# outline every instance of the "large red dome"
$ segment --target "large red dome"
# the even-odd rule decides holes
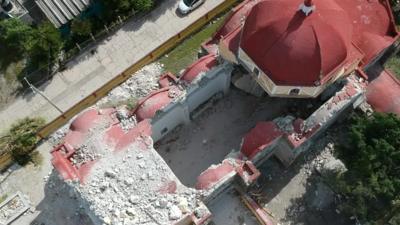
[[[301,0],[264,0],[254,6],[247,17],[244,26],[241,39],[240,47],[264,73],[268,75],[275,83],[280,85],[303,86],[312,86],[321,83],[333,76],[333,71],[346,60],[351,42],[352,32],[352,24],[346,12],[332,0],[314,0],[315,10],[307,16],[299,8],[303,1]]]

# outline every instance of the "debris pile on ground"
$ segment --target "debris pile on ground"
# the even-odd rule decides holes
[[[109,154],[104,157],[93,167],[84,184],[71,183],[82,200],[82,205],[87,209],[92,220],[97,224],[140,224],[144,225],[163,224],[170,224],[174,221],[180,219],[184,214],[192,212],[199,206],[197,191],[186,187],[181,184],[164,161],[152,147],[151,138],[147,137],[141,137],[149,139],[147,149],[136,144],[132,144],[129,148],[117,154]]]

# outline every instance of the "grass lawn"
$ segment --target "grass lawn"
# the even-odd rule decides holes
[[[390,70],[395,74],[398,79],[400,79],[400,58],[396,53],[389,58],[385,64],[385,68],[386,68]]]
[[[180,73],[178,72],[185,68],[189,65],[194,62],[197,58],[197,54],[201,44],[206,40],[211,37],[214,32],[218,29],[223,22],[227,14],[222,15],[224,16],[219,17],[211,22],[207,25],[202,28],[201,30],[189,37],[180,44],[158,60],[158,62],[164,65],[165,71],[169,71],[175,74]]]

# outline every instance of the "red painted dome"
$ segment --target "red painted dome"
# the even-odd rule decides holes
[[[169,104],[172,100],[169,96],[168,92],[168,88],[164,89],[161,89],[155,92],[154,92],[140,102],[138,107],[135,112],[136,117],[138,121],[141,121],[145,119],[151,119],[156,113],[158,111]]]
[[[352,24],[346,12],[333,0],[314,0],[315,10],[307,16],[298,7],[304,2],[301,0],[287,0],[283,1],[269,0],[264,0],[255,5],[250,12],[245,22],[242,35],[240,47],[253,61],[266,74],[277,84],[281,85],[306,86],[312,86],[329,79],[335,69],[346,60],[352,36]]]

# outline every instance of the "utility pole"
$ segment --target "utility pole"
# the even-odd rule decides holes
[[[33,92],[38,94],[42,96],[45,99],[55,108],[62,114],[64,113],[61,109],[54,104],[47,96],[33,85],[25,78],[27,77],[24,77],[24,79],[29,86],[32,90]]]

